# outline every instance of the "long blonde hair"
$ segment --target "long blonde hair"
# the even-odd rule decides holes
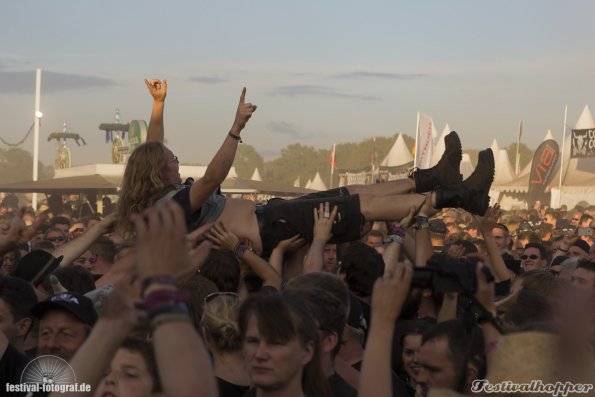
[[[125,239],[132,239],[134,236],[134,228],[130,219],[131,215],[141,213],[146,209],[154,205],[156,201],[174,188],[174,187],[163,181],[159,174],[166,164],[166,157],[165,159],[166,148],[161,142],[151,141],[139,145],[131,154],[124,173],[118,204],[118,230]]]

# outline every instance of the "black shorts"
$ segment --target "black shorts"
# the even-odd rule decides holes
[[[361,231],[364,219],[361,213],[359,195],[350,195],[346,188],[338,188],[330,190],[311,194],[290,200],[272,199],[265,205],[257,207],[257,216],[259,221],[260,233],[263,245],[263,255],[268,256],[279,242],[298,234],[309,242],[313,240],[314,214],[314,209],[319,207],[321,203],[329,202],[331,211],[334,206],[339,207],[332,229],[333,236],[328,243],[342,243],[356,240],[361,237]]]

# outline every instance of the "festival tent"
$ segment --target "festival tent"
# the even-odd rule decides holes
[[[501,185],[511,181],[515,178],[515,175],[509,159],[508,153],[505,149],[501,149],[496,153],[494,153],[495,159],[495,172],[493,184],[496,185]]]
[[[262,181],[262,178],[258,169],[259,168],[255,168],[254,172],[253,173],[251,178],[250,179],[254,181]]]
[[[311,179],[307,179],[309,180],[306,182],[305,188],[307,189],[311,189],[312,184],[312,180]]]
[[[470,157],[468,153],[463,153],[462,156],[462,160],[460,164],[460,173],[462,174],[463,178],[463,179],[467,179],[473,172],[474,170],[474,166],[472,165]]]
[[[319,173],[320,172],[317,172],[313,179],[309,188],[313,190],[323,191],[328,189],[327,188],[322,179]]]
[[[439,138],[435,140],[432,152],[432,158],[431,165],[436,165],[442,156],[445,150],[445,138],[451,131],[451,130],[447,122]]]
[[[300,187],[300,178],[299,175],[293,183],[293,186],[296,187]]]
[[[590,203],[595,203],[595,158],[570,158],[571,148],[571,135],[567,134],[564,144],[560,149],[563,164],[562,171],[562,180],[559,203],[553,202],[555,208],[565,203],[570,209],[579,202],[584,200]],[[502,207],[506,208],[502,201],[507,196],[522,200],[528,191],[531,163],[529,163],[515,179],[499,186],[492,186],[490,197],[498,197]],[[574,129],[595,129],[595,122],[587,105],[586,105],[575,125]],[[554,171],[554,175],[546,188],[546,192],[557,191],[560,181],[560,166],[558,165]],[[553,139],[551,131],[548,131],[544,139]]]
[[[406,144],[402,134],[399,134],[395,142],[391,148],[389,152],[385,158],[380,164],[382,166],[386,166],[391,167],[398,166],[409,163],[413,161],[413,157],[411,153]]]
[[[500,148],[499,146],[496,138],[494,138],[494,139],[491,146],[492,151],[495,157],[496,157],[500,150]]]

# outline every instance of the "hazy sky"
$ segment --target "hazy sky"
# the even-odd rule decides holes
[[[166,136],[170,147],[185,162],[207,163],[229,131],[243,84],[248,88],[247,98],[259,107],[242,136],[267,158],[275,157],[285,145],[295,142],[329,149],[333,142],[357,141],[370,136],[388,136],[400,131],[414,136],[418,110],[432,116],[440,132],[446,123],[459,132],[465,148],[488,147],[495,136],[503,147],[515,141],[520,119],[524,125],[523,141],[534,148],[550,128],[557,139],[562,135],[564,105],[568,105],[568,124],[573,126],[585,104],[595,104],[595,2],[591,0],[411,1],[298,1],[266,0],[244,1],[73,1],[4,0],[0,6],[0,100],[2,126],[0,136],[12,142],[22,139],[33,120],[35,67],[42,68],[42,122],[39,157],[46,165],[54,160],[54,142],[47,143],[48,133],[61,130],[64,121],[89,144],[80,148],[70,141],[73,163],[111,162],[111,149],[97,125],[114,120],[114,108],[120,108],[122,120],[149,119],[151,102],[142,78],[167,78],[170,87],[166,107]],[[32,152],[31,137],[23,147]]]

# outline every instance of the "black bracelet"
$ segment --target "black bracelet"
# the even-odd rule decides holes
[[[239,141],[239,143],[243,143],[243,142],[240,136],[234,134],[230,131],[228,134],[228,136],[237,141]]]

